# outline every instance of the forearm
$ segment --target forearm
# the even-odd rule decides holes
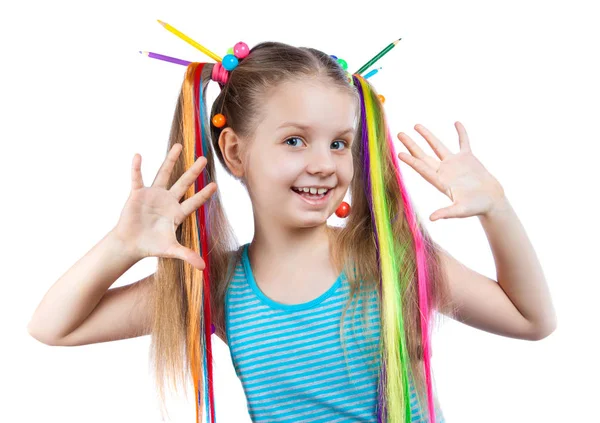
[[[111,231],[54,283],[45,295],[34,313],[28,326],[28,332],[38,340],[48,340],[59,339],[67,335],[77,328],[91,313],[112,284],[127,270],[142,258],[135,256],[119,238]]]
[[[525,318],[543,333],[550,333],[556,327],[556,317],[549,290],[539,261],[532,245],[518,217],[505,196],[488,214],[478,216],[488,239],[495,261],[498,283],[515,306]]]

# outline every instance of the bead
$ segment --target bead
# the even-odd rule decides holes
[[[229,54],[233,55],[234,53],[233,47],[231,47],[227,50],[227,54]]]
[[[338,58],[337,60],[340,66],[345,70],[349,69],[348,68],[348,65],[346,61],[344,59]]]
[[[330,55],[330,57],[337,61],[338,57],[334,55]]]
[[[229,54],[224,57],[223,58],[221,63],[222,67],[228,71],[232,71],[238,64],[239,63],[238,58],[233,55]]]
[[[249,52],[249,48],[247,44],[243,42],[237,42],[233,48],[234,53],[233,53],[238,59],[242,59],[248,56]]]
[[[342,202],[336,210],[335,212],[336,216],[341,217],[339,218],[344,218],[348,216],[350,212],[350,205],[346,202]]]
[[[377,97],[380,99],[381,103],[385,103],[385,98],[382,94],[378,94]]]
[[[211,323],[211,334],[214,334],[215,332],[215,328],[214,324]]]
[[[222,128],[226,123],[226,119],[224,115],[219,113],[219,114],[214,115],[212,119],[212,123],[215,127],[220,128]]]

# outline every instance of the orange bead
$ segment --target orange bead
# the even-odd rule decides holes
[[[342,202],[338,207],[335,212],[336,216],[341,217],[339,218],[344,218],[348,216],[350,212],[350,205],[346,202]]]
[[[378,94],[378,98],[380,99],[381,103],[385,103],[385,98],[382,94]]]
[[[212,119],[212,123],[215,127],[220,128],[226,125],[226,119],[224,115],[219,113],[219,114],[214,115]]]

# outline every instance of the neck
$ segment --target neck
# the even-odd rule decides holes
[[[331,229],[325,224],[308,228],[284,228],[271,225],[260,225],[255,219],[255,234],[248,251],[253,261],[262,263],[266,260],[273,265],[284,268],[292,268],[300,263],[330,262],[330,253],[329,255]]]

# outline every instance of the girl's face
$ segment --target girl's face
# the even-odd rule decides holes
[[[311,79],[284,83],[272,91],[264,107],[263,117],[247,150],[245,179],[255,212],[261,224],[270,225],[275,223],[294,228],[323,225],[343,200],[353,176],[353,163],[351,147],[356,129],[357,108],[355,99],[348,93],[319,81]],[[326,194],[298,193],[299,188],[327,188]]]

